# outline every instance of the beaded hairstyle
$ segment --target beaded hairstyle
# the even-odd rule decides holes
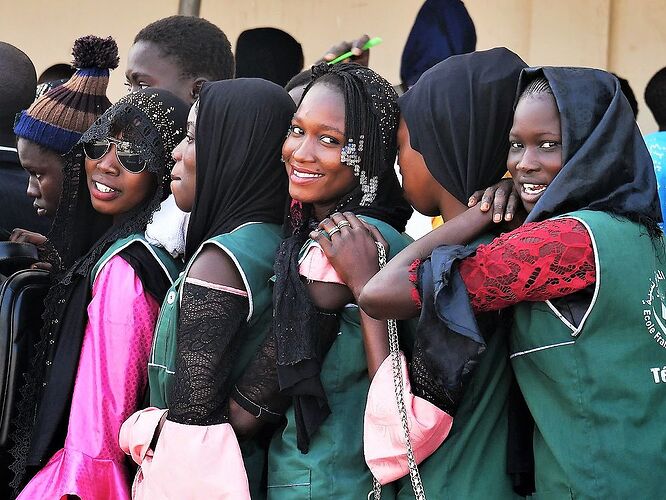
[[[352,63],[332,65],[322,63],[312,68],[312,81],[305,89],[303,96],[317,83],[326,83],[340,90],[345,97],[345,142],[341,154],[341,162],[351,167],[359,181],[362,194],[360,206],[368,206],[375,200],[380,176],[388,169],[393,167],[397,149],[397,131],[399,116],[396,92],[387,81],[369,68]]]
[[[85,133],[79,143],[65,159],[63,189],[61,199],[49,238],[57,249],[66,268],[81,254],[69,248],[83,229],[77,221],[82,217],[81,206],[90,204],[83,199],[89,198],[85,181],[84,158],[82,144],[109,136],[119,136],[131,143],[133,151],[138,154],[146,166],[146,170],[157,177],[155,192],[146,201],[122,216],[121,221],[108,231],[101,240],[96,243],[79,267],[84,269],[94,264],[103,250],[104,244],[143,230],[160,204],[169,194],[170,172],[174,164],[171,152],[184,136],[188,109],[186,104],[166,90],[147,89],[124,96],[105,112]]]

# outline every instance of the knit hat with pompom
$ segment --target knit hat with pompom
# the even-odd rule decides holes
[[[111,104],[106,95],[109,77],[109,70],[117,67],[119,61],[117,44],[110,36],[104,39],[91,35],[79,38],[75,41],[72,53],[74,57],[73,66],[77,69],[73,76],[64,84],[49,91],[37,99],[28,110],[22,112],[15,123],[14,131],[17,137],[25,138],[60,154],[65,154],[78,142],[82,135]]]

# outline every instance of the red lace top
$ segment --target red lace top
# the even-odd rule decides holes
[[[579,221],[569,218],[564,218],[526,224],[515,230],[497,237],[490,244],[479,246],[475,254],[461,261],[459,269],[466,286],[473,309],[477,312],[501,309],[523,301],[543,301],[568,295],[581,290],[595,283],[595,259],[590,235]]]

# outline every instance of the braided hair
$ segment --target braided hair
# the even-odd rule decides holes
[[[348,211],[377,218],[390,224],[402,232],[413,210],[402,196],[402,191],[394,171],[394,164],[397,152],[397,131],[399,120],[399,110],[397,102],[397,94],[389,82],[369,68],[353,63],[331,64],[321,63],[311,68],[311,80],[304,90],[302,99],[315,85],[326,84],[341,92],[345,103],[345,143],[341,152],[341,162],[352,169],[359,182],[353,190],[339,200],[333,211]],[[298,236],[301,245],[305,242],[310,231],[319,221],[312,220],[312,206],[293,202],[289,210],[287,231]]]
[[[399,115],[396,93],[387,81],[368,68],[354,64],[328,65],[324,63],[312,68],[312,81],[305,90],[304,95],[315,85],[322,84],[330,85],[341,91],[345,104],[345,143],[341,152],[341,162],[352,169],[359,182],[351,191],[340,198],[333,211],[349,211],[359,215],[367,215],[386,222],[402,232],[411,213],[411,208],[404,199],[393,166],[397,150],[396,137]],[[307,379],[320,389],[312,399],[317,399],[315,414],[302,418],[297,430],[299,450],[307,450],[309,439],[328,412],[325,394],[319,380],[320,365],[317,360],[323,359],[319,313],[299,275],[298,260],[300,250],[318,221],[313,217],[313,205],[292,202],[288,220],[292,233],[282,243],[276,255],[275,266],[276,280],[273,295],[274,314],[272,328],[277,340],[276,347],[278,371],[285,380]],[[306,421],[316,424],[304,425]]]

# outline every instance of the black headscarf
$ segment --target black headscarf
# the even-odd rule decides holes
[[[282,87],[264,80],[249,78],[222,81],[206,84],[200,94],[196,130],[196,193],[186,240],[186,257],[190,258],[204,240],[228,232],[247,222],[267,222],[281,224],[289,190],[284,166],[280,161],[281,145],[295,108],[293,101]]]
[[[521,71],[526,65],[517,55],[505,48],[495,49],[452,57],[431,68],[398,102],[408,127],[412,147],[421,153],[431,174],[448,192],[465,205],[473,192],[497,182],[506,170],[506,161],[509,148],[508,137],[512,122],[515,91]],[[453,263],[475,251],[473,247],[439,247],[419,268],[419,280],[423,303],[410,371],[413,393],[432,402],[453,415],[462,399],[467,382],[477,367],[480,355],[485,349],[485,342],[491,335],[506,335],[511,319],[508,313],[475,315],[472,311],[464,284]],[[507,472],[512,475],[514,487],[522,495],[532,490],[532,470],[524,465],[531,463],[531,446],[520,446],[531,441],[530,416],[520,400],[519,392],[515,386],[516,396],[511,402],[511,445],[508,451]]]
[[[146,89],[123,97],[100,117],[65,158],[63,174],[63,192],[49,238],[58,252],[60,269],[45,300],[44,324],[34,363],[22,393],[23,400],[19,408],[13,454],[17,460],[12,468],[16,472],[15,488],[21,484],[25,467],[38,469],[62,444],[67,423],[72,390],[87,318],[87,305],[90,300],[90,273],[95,264],[113,242],[137,232],[142,232],[169,191],[169,176],[174,163],[170,153],[184,136],[188,110],[188,105],[166,90]],[[83,144],[103,137],[120,135],[128,141],[146,164],[146,170],[155,176],[155,191],[145,201],[111,224],[111,219],[93,211],[84,165]]]
[[[370,69],[356,64],[328,65],[324,64],[312,68],[313,81],[305,90],[304,95],[319,81],[336,86],[345,98],[345,140],[347,144],[365,145],[357,151],[360,162],[354,173],[360,182],[348,193],[340,199],[333,211],[350,211],[358,215],[365,215],[382,220],[402,232],[412,212],[411,208],[404,198],[394,170],[398,118],[397,95],[388,82]],[[282,392],[293,395],[297,424],[297,445],[302,452],[308,452],[310,438],[330,412],[319,376],[323,359],[334,339],[334,335],[324,342],[323,325],[334,325],[323,313],[317,311],[300,276],[298,266],[299,251],[319,221],[314,219],[312,205],[293,204],[288,221],[292,234],[283,241],[278,251],[275,264],[276,280],[273,297],[274,310],[273,327],[277,340],[278,373]]]
[[[506,162],[508,151],[508,133],[511,127],[513,112],[513,98],[520,71],[527,66],[517,55],[505,48],[495,48],[490,50],[454,56],[436,65],[422,75],[417,84],[399,98],[400,110],[409,130],[411,146],[423,156],[426,164],[432,175],[448,192],[465,205],[473,193],[498,181],[506,170]]]
[[[262,78],[284,87],[291,78],[303,69],[304,59],[302,47],[290,34],[280,29],[269,27],[262,27],[243,31],[237,39],[235,53],[235,70],[237,78]]]
[[[605,71],[585,68],[546,67],[524,69],[519,84],[518,96],[530,81],[540,75],[548,80],[560,113],[562,141],[562,168],[529,214],[527,221],[538,221],[576,210],[584,209],[606,211],[644,224],[652,234],[658,234],[656,223],[662,220],[653,163],[634,118],[633,112],[616,78]]]

